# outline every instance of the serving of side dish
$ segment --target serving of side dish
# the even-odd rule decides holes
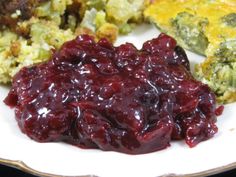
[[[218,128],[218,132],[210,139],[202,142],[193,148],[189,148],[184,141],[172,141],[170,147],[156,152],[138,155],[131,155],[110,151],[105,151],[90,149],[82,149],[72,145],[59,142],[45,143],[39,143],[32,140],[22,133],[19,128],[15,119],[14,111],[5,105],[3,101],[9,92],[10,86],[0,85],[0,128],[1,132],[0,137],[0,163],[16,167],[28,172],[43,176],[61,175],[62,176],[84,176],[88,175],[92,176],[107,177],[134,176],[139,177],[148,176],[153,177],[167,175],[179,175],[196,176],[209,175],[231,169],[236,167],[236,155],[235,153],[236,145],[235,141],[236,137],[236,103],[233,103],[224,105],[224,111],[222,115],[218,117],[216,124]],[[145,41],[156,38],[160,33],[153,25],[140,25],[133,32],[126,36],[120,36],[115,44],[117,46],[126,42],[132,42],[139,50]],[[192,70],[194,65],[203,61],[205,57],[186,51]]]

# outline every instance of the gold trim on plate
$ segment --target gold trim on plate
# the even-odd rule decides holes
[[[24,162],[16,160],[17,161],[5,159],[0,158],[0,164],[11,167],[15,168],[27,173],[38,176],[43,177],[97,177],[93,175],[77,176],[67,176],[57,175],[46,173],[40,172],[31,168],[24,163]]]
[[[43,177],[98,177],[94,175],[76,176],[67,176],[57,175],[46,173],[40,172],[31,168],[21,161],[16,161],[4,159],[0,158],[0,164],[15,168],[16,168],[23,171],[24,172],[38,176]],[[178,175],[174,174],[168,174],[160,176],[161,177],[199,177],[213,175],[219,173],[220,173],[234,169],[236,169],[236,162],[229,164],[224,166],[208,170],[197,173],[189,174]]]

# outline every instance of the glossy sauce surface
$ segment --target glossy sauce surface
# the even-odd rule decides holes
[[[136,49],[133,45],[129,43],[116,47],[105,40],[101,40],[97,43],[88,35],[80,36],[75,39],[64,44],[59,51],[55,52],[51,60],[46,63],[22,69],[14,78],[11,90],[4,103],[15,108],[16,119],[21,130],[31,138],[39,142],[58,141],[64,141],[85,148],[99,148],[103,150],[110,150],[133,154],[138,154],[156,151],[167,147],[172,139],[184,139],[191,148],[202,141],[210,138],[218,131],[215,124],[216,118],[222,111],[216,110],[215,96],[207,86],[195,80],[189,70],[189,62],[183,49],[176,45],[176,40],[162,33],[159,37],[144,43],[141,50]]]

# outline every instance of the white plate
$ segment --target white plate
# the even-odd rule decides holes
[[[98,150],[85,150],[63,143],[38,143],[30,139],[25,135],[21,133],[16,123],[14,116],[14,111],[5,106],[2,101],[7,95],[9,88],[4,86],[0,86],[0,158],[12,160],[20,160],[30,167],[38,171],[52,174],[65,175],[94,175],[102,177],[124,177],[128,176],[143,177],[153,177],[168,174],[190,174],[202,172],[208,170],[212,170],[211,172],[221,171],[233,166],[232,164],[236,162],[236,155],[235,151],[236,147],[236,103],[232,104],[226,105],[223,115],[219,117],[217,124],[220,131],[211,139],[201,143],[197,146],[193,148],[189,148],[183,141],[172,142],[170,147],[164,150],[144,155],[129,155],[113,152],[105,152]],[[139,49],[143,42],[147,40],[158,36],[159,32],[153,27],[149,25],[144,25],[139,27],[130,35],[118,38],[117,45],[127,41],[134,43]],[[187,52],[191,63],[196,63],[202,61],[203,57]],[[230,164],[232,166],[226,166]]]

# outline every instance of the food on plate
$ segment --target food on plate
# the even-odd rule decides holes
[[[140,50],[128,43],[115,47],[104,38],[96,43],[92,37],[87,35],[82,35],[71,41],[65,43],[59,50],[55,51],[50,60],[41,64],[21,69],[14,77],[11,90],[5,100],[6,104],[15,109],[16,119],[21,130],[31,138],[39,142],[58,141],[64,141],[85,148],[98,148],[104,150],[110,150],[133,154],[138,154],[152,152],[168,147],[171,140],[179,140],[184,139],[191,148],[200,142],[209,139],[217,132],[216,117],[222,113],[222,107],[216,108],[215,96],[208,86],[194,79],[190,72],[189,61],[183,49],[177,45],[175,40],[163,33],[159,37],[145,42]]]
[[[66,41],[71,40],[80,34],[84,34],[84,33],[96,36],[97,39],[106,38],[113,43],[116,40],[118,33],[126,34],[132,30],[134,24],[142,22],[143,18],[142,14],[144,6],[144,0],[69,0],[12,0],[4,1],[0,0],[0,83],[9,83],[14,75],[18,71],[23,67],[42,62],[48,59],[51,55],[53,50],[57,49]]]
[[[224,103],[228,103],[236,101],[236,37],[235,40],[225,42],[220,44],[220,46],[216,53],[214,57],[209,57],[202,63],[198,65],[196,65],[196,71],[195,73],[196,77],[203,81],[205,83],[209,85],[214,91],[218,97],[217,98],[219,102]]]
[[[236,20],[234,19],[236,16],[235,10],[236,8],[236,2],[232,0],[224,0],[226,1],[216,0],[212,1],[206,0],[187,1],[179,0],[155,0],[150,5],[144,12],[145,17],[155,24],[158,28],[176,38],[180,45],[197,53],[208,56],[214,56],[215,52],[218,50],[221,43],[235,38],[236,34],[235,25],[236,27]],[[168,9],[168,13],[166,13],[166,9]]]
[[[178,43],[182,46],[199,54],[207,56],[207,59],[201,64],[196,66],[196,77],[203,82],[209,85],[216,94],[219,102],[226,103],[236,101],[236,54],[235,56],[236,47],[235,43],[236,37],[236,0],[223,0],[225,1],[217,0],[212,1],[206,0],[187,1],[183,0],[156,0],[145,10],[144,14],[146,18],[155,23],[158,28],[177,39]],[[168,13],[166,13],[166,9],[168,9]]]
[[[23,67],[42,62],[46,60],[50,57],[52,53],[52,49],[55,49],[63,44],[65,41],[73,39],[74,37],[73,33],[69,30],[65,30],[61,29],[52,21],[41,20],[33,18],[27,23],[30,23],[30,28],[29,39],[25,38],[14,33],[8,29],[3,30],[5,31],[0,31],[0,83],[7,83],[11,82],[12,77]]]
[[[34,12],[39,3],[44,2],[49,0],[11,0],[5,1],[1,0],[0,3],[0,28],[2,28],[4,24],[5,25],[12,28],[12,30],[16,30],[14,29],[17,25],[17,22],[30,19],[34,14]]]

